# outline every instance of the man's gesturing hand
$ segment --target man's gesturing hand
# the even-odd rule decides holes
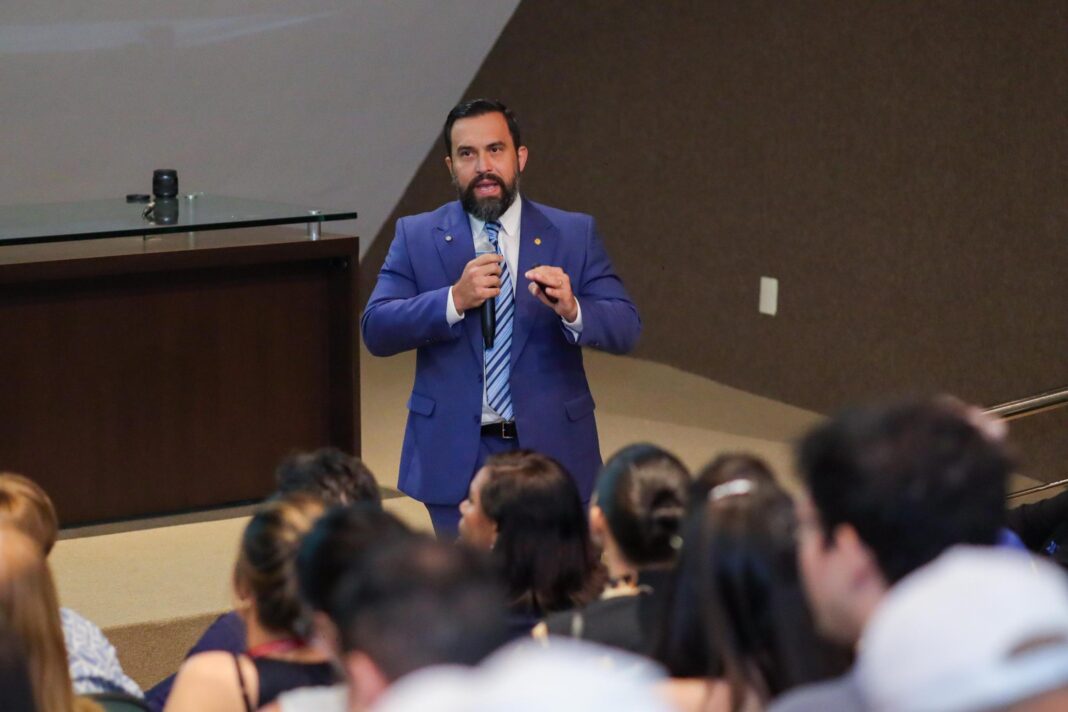
[[[459,280],[453,285],[452,292],[453,301],[458,312],[462,314],[467,310],[481,306],[486,300],[497,296],[500,291],[500,281],[502,256],[494,253],[485,253],[477,256],[467,263]]]
[[[531,293],[544,304],[549,307],[567,322],[574,322],[578,314],[578,304],[573,292],[568,274],[558,267],[548,266],[538,266],[525,273],[525,277],[531,281],[528,287]]]

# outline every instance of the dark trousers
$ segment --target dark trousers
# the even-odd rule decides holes
[[[457,539],[460,517],[459,502],[452,504],[425,504],[431,519],[435,534],[440,539],[450,541]],[[520,447],[518,439],[504,439],[499,437],[482,435],[477,461],[470,475],[471,480],[490,455],[516,450]]]

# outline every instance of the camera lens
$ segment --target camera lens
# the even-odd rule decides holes
[[[154,197],[158,199],[169,199],[176,198],[178,191],[178,182],[177,171],[174,169],[156,169],[153,173],[152,189]]]

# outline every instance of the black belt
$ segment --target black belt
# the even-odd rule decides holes
[[[507,440],[512,440],[517,438],[517,433],[515,421],[506,421],[497,423],[483,424],[481,427],[481,435],[496,437]]]

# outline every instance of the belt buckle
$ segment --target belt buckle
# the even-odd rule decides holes
[[[515,439],[515,435],[508,435],[508,427],[510,424],[514,426],[514,420],[510,423],[507,421],[503,421],[500,423],[501,429],[501,438],[505,440],[511,440]]]

